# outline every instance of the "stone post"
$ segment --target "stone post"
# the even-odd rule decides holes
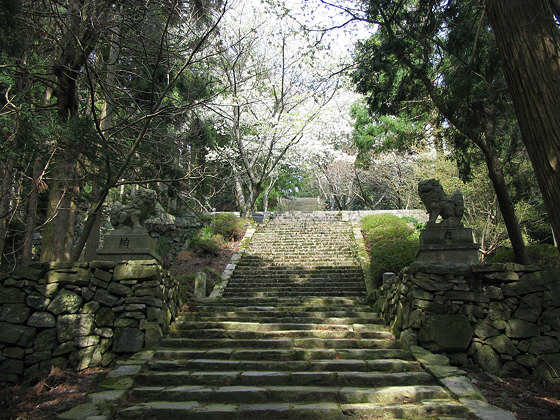
[[[206,287],[207,277],[205,273],[203,272],[197,272],[195,275],[195,279],[194,294],[196,298],[202,298],[206,297]]]

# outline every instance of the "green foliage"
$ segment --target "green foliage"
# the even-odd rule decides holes
[[[388,214],[366,216],[362,220],[362,229],[365,233],[365,237],[366,245],[370,245],[377,242],[391,242],[398,239],[412,235],[414,231],[407,223],[406,221],[394,215]]]
[[[214,234],[213,230],[211,226],[206,226],[200,231],[200,235],[199,236],[204,239],[210,239]]]
[[[352,139],[354,143],[362,153],[367,152],[379,153],[384,151],[403,150],[407,150],[422,137],[423,130],[422,125],[414,122],[405,116],[398,117],[391,115],[379,115],[374,118],[370,116],[369,111],[365,103],[360,101],[353,104],[351,108],[350,114],[354,121],[353,126]]]
[[[207,239],[198,236],[194,238],[189,242],[188,249],[197,255],[202,256],[217,256],[223,243],[223,237],[220,235],[216,235],[211,238]]]
[[[165,237],[160,237],[156,245],[156,250],[160,256],[164,256],[171,252],[173,247],[172,243],[169,238]]]
[[[388,272],[393,272],[397,273],[407,266],[414,262],[418,248],[418,238],[412,236],[402,239],[398,239],[393,242],[383,243],[377,243],[372,245],[369,251],[371,262],[371,273],[374,280],[379,284],[381,280],[383,273]]]
[[[410,227],[407,221],[394,215],[387,214],[367,216],[361,220],[362,230],[367,248],[369,252],[371,263],[371,273],[374,280],[379,283],[384,272],[398,272],[414,261],[418,246],[418,232],[414,229]]]
[[[403,216],[402,219],[409,223],[413,225],[415,230],[419,232],[420,231],[426,227],[426,223],[423,223],[414,217],[410,216]]]
[[[245,219],[241,218],[233,214],[219,214],[212,218],[212,222],[208,227],[208,231],[214,235],[220,235],[226,240],[237,240],[241,239],[246,221]]]
[[[529,256],[529,260],[531,264],[549,267],[556,267],[560,266],[560,256],[558,250],[555,246],[548,244],[535,244],[527,246],[527,252]],[[515,256],[512,249],[498,251],[494,256],[486,260],[485,263],[500,263],[515,262]]]
[[[16,48],[21,47],[20,34],[17,34],[18,19],[22,8],[21,0],[0,0],[0,54],[6,52],[10,53],[14,52]]]

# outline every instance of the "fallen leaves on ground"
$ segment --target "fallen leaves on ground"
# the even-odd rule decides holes
[[[107,370],[99,368],[88,369],[78,372],[52,367],[49,373],[41,375],[22,384],[0,388],[0,410],[3,418],[11,420],[43,420],[54,419],[58,414],[86,401],[86,392],[93,392],[96,388],[98,377]]]
[[[469,376],[487,399],[489,403],[511,412],[515,415],[518,420],[553,420],[560,419],[560,384],[555,384],[534,378],[500,378],[475,370],[468,370]]]

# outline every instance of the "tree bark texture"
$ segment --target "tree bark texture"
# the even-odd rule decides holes
[[[14,163],[11,158],[6,164],[0,164],[0,174],[2,177],[2,183],[0,193],[0,266],[2,264],[8,231],[8,227],[11,211],[10,213],[11,191],[13,180],[13,171]]]
[[[524,143],[529,154],[550,219],[555,237],[560,237],[560,59],[560,33],[553,16],[549,0],[487,0],[486,5],[490,22],[493,28],[502,57],[505,76],[512,98]]]
[[[58,163],[55,170],[56,178],[49,187],[49,201],[48,205],[47,216],[49,223],[46,224],[42,240],[41,261],[70,261],[67,252],[67,233],[70,227],[68,223],[72,220],[71,213],[72,192],[70,180],[73,180],[73,172],[74,166],[72,161],[67,160]]]
[[[34,165],[33,172],[32,190],[30,192],[25,225],[24,243],[22,253],[22,264],[28,264],[32,261],[33,253],[33,238],[36,226],[36,219],[39,195],[42,192],[43,186],[41,177],[43,173],[43,166],[38,158],[37,158]]]

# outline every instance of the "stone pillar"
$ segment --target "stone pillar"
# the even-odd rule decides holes
[[[196,298],[202,298],[206,297],[206,287],[207,277],[205,273],[203,272],[196,272],[195,277],[194,294]]]
[[[417,261],[426,262],[476,264],[479,262],[479,245],[473,242],[472,229],[463,227],[462,223],[458,222],[443,221],[440,223],[428,222],[426,229],[422,230],[420,236],[420,243],[417,255]]]

